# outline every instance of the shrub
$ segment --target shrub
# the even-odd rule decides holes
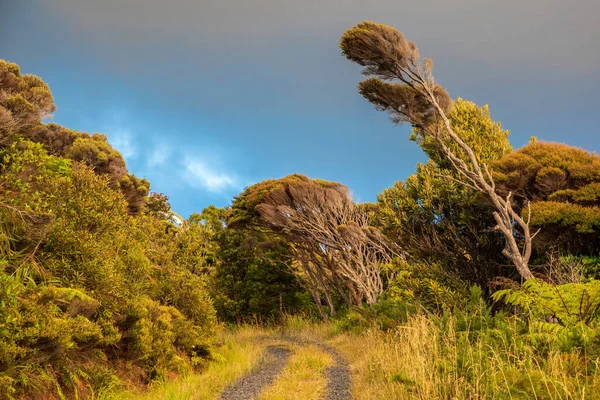
[[[375,328],[383,330],[390,330],[407,321],[410,316],[416,314],[419,309],[415,304],[407,301],[381,300],[372,306],[365,306],[361,308],[354,307],[339,317],[335,319],[335,326],[337,330],[359,332],[371,328]]]
[[[54,394],[59,397],[87,397],[118,384],[118,365],[126,360],[132,367],[136,377],[148,381],[165,378],[171,372],[185,372],[202,364],[209,352],[216,327],[215,313],[206,290],[206,278],[199,275],[188,260],[201,260],[203,246],[177,246],[188,233],[154,216],[130,216],[124,196],[112,186],[109,177],[97,174],[88,166],[49,154],[40,144],[17,140],[7,147],[0,148],[0,253],[0,377],[4,398]]]

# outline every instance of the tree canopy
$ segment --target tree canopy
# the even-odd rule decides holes
[[[573,253],[595,255],[599,250],[598,234],[600,227],[600,156],[582,149],[561,144],[541,142],[534,139],[530,144],[500,159],[493,164],[494,175],[500,191],[513,193],[517,203],[521,205],[523,214],[531,214],[531,225],[541,229],[536,244],[544,250],[555,246]],[[530,208],[524,206],[524,199],[532,200]]]
[[[21,74],[19,65],[0,60],[0,141],[11,132],[18,132],[38,124],[45,118],[49,116],[55,111],[55,107],[52,95],[47,84],[42,81],[39,77],[32,75],[25,75]]]
[[[335,314],[334,296],[339,295],[347,305],[359,305],[364,301],[372,305],[385,290],[381,271],[383,265],[390,261],[395,248],[371,223],[371,213],[368,207],[361,207],[352,201],[347,187],[338,183],[311,179],[301,175],[292,175],[281,179],[265,181],[248,188],[236,198],[232,206],[232,219],[234,226],[245,221],[251,225],[261,227],[284,239],[289,244],[293,256],[288,262],[289,267],[312,295],[321,313],[321,298],[325,300],[331,314]]]

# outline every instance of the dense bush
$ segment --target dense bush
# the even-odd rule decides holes
[[[219,245],[218,262],[213,278],[212,291],[216,310],[220,318],[225,321],[236,322],[255,320],[270,321],[278,321],[284,315],[301,311],[310,313],[313,309],[311,297],[299,284],[293,274],[289,272],[285,262],[290,256],[286,246],[278,241],[268,242],[266,235],[259,232],[233,228],[222,229],[215,239]]]
[[[407,262],[396,258],[390,267],[392,277],[389,282],[389,287],[385,298],[392,301],[407,302],[414,303],[431,312],[439,313],[464,306],[468,297],[468,283],[457,276],[453,271],[444,269],[441,265],[433,263],[415,262]]]
[[[597,360],[600,347],[597,329],[589,326],[562,327],[557,324],[541,324],[520,314],[493,312],[484,299],[479,286],[472,286],[469,291],[462,306],[435,315],[420,308],[408,308],[406,303],[384,301],[378,309],[355,310],[334,322],[333,330],[338,333],[334,341],[343,350],[355,369],[355,395],[359,398],[479,398],[515,399],[598,398],[600,383]],[[398,316],[397,310],[404,311]],[[554,333],[562,329],[563,333]]]
[[[207,357],[216,326],[215,312],[208,296],[206,270],[198,267],[205,256],[206,238],[198,234],[192,223],[185,223],[179,228],[155,214],[131,216],[125,197],[112,183],[109,175],[97,172],[86,163],[49,154],[42,144],[23,139],[16,135],[0,149],[0,396],[7,398],[30,396],[86,397],[118,385],[125,377],[144,383],[163,378],[171,373],[190,371]]]
[[[504,157],[493,164],[494,176],[500,191],[504,193],[512,192],[516,204],[524,205],[527,200],[531,201],[531,207],[523,207],[522,212],[527,217],[531,212],[531,225],[536,228],[542,228],[534,243],[541,254],[551,248],[559,248],[563,251],[571,254],[593,256],[597,255],[600,248],[599,236],[600,228],[600,156],[582,149],[557,143],[544,143],[534,139],[526,146]]]
[[[409,316],[414,315],[419,311],[419,308],[414,302],[382,299],[372,306],[368,306],[359,308],[355,307],[351,309],[339,316],[334,320],[335,329],[340,331],[359,332],[372,328],[387,330],[393,329],[408,321]]]
[[[55,109],[52,95],[48,87],[39,77],[31,75],[21,75],[19,65],[0,60],[0,145],[4,142],[10,133],[25,130],[39,124],[43,118],[48,117]]]

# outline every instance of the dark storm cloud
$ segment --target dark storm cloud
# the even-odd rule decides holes
[[[99,41],[113,44],[158,45],[171,42],[196,48],[208,48],[226,51],[257,52],[262,55],[272,46],[281,46],[288,39],[300,38],[307,41],[336,40],[344,30],[361,20],[368,19],[396,26],[423,48],[422,52],[432,56],[456,58],[466,62],[518,70],[522,68],[558,71],[562,73],[591,73],[600,63],[598,16],[600,12],[600,0],[512,0],[496,1],[474,0],[424,0],[420,1],[360,0],[254,0],[250,1],[234,0],[197,1],[187,0],[106,0],[102,1],[60,0],[46,0],[45,4],[48,11],[61,15],[81,32],[86,32]]]

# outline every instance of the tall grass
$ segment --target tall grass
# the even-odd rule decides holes
[[[261,328],[250,326],[245,326],[221,334],[219,346],[213,352],[213,359],[204,371],[167,382],[154,385],[150,390],[144,392],[134,391],[122,391],[102,394],[98,396],[98,400],[128,400],[132,399],[149,400],[210,400],[219,398],[224,388],[243,376],[249,373],[261,363],[265,354],[265,348],[269,341],[263,339],[271,333]]]
[[[256,327],[242,327],[223,334],[222,343],[215,360],[202,373],[157,386],[148,393],[118,394],[103,399],[216,399],[225,387],[248,373],[262,361],[265,345],[286,343],[294,352],[284,371],[271,386],[263,391],[259,400],[302,399],[317,399],[325,392],[324,370],[333,360],[313,343],[325,343],[337,349],[350,365],[353,387],[353,400],[413,399],[544,399],[553,400],[600,399],[600,360],[587,354],[585,349],[562,351],[550,341],[539,341],[532,332],[523,331],[523,326],[515,317],[486,317],[456,313],[442,317],[426,314],[409,316],[405,322],[390,330],[383,330],[374,325],[350,331],[338,323],[323,323],[298,317],[285,317],[283,326],[278,329],[267,330]],[[286,342],[288,338],[296,339],[297,343]]]
[[[387,332],[374,328],[361,333],[342,333],[335,336],[331,342],[349,360],[353,374],[353,393],[355,399],[373,400],[388,399],[600,399],[600,377],[598,373],[598,360],[591,360],[583,355],[561,352],[555,349],[541,352],[519,340],[519,333],[516,325],[479,332],[457,329],[457,321],[452,316],[442,325],[431,316],[419,315],[410,318],[405,324]]]

